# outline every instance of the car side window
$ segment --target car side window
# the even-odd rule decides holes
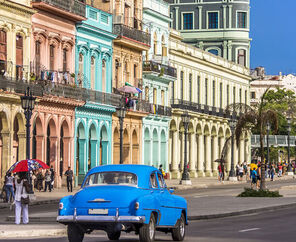
[[[160,185],[160,188],[165,188],[165,184],[162,176],[160,173],[157,173],[159,185]]]
[[[158,188],[156,177],[155,173],[152,173],[150,176],[150,184],[152,188]]]

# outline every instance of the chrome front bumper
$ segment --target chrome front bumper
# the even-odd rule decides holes
[[[86,215],[77,215],[79,216],[72,215],[68,215],[66,216],[58,216],[57,218],[57,222],[64,223],[74,222],[81,223],[91,223],[110,222],[125,222],[140,223],[144,223],[145,221],[145,216],[106,216]]]

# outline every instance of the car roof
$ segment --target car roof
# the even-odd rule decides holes
[[[138,178],[138,186],[141,187],[145,188],[149,188],[149,182],[150,174],[154,171],[158,171],[158,169],[152,166],[145,165],[131,164],[113,164],[109,165],[104,165],[95,167],[90,170],[87,175],[88,175],[99,172],[106,172],[117,171],[130,172],[136,174]]]

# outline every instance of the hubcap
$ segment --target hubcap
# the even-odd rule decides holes
[[[180,233],[183,238],[185,231],[185,227],[184,222],[182,219],[180,222]]]
[[[153,239],[155,231],[154,223],[151,221],[150,220],[149,229],[149,234],[151,241]]]

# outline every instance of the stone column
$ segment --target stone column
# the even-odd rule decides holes
[[[234,168],[235,170],[237,163],[238,165],[238,148],[236,144],[236,140],[234,140]]]
[[[175,21],[176,25],[175,28],[176,26],[176,30],[179,30],[179,7],[175,7],[175,17],[176,21],[175,19],[176,23]]]
[[[172,178],[179,178],[180,174],[179,175],[178,164],[179,160],[178,156],[180,147],[179,144],[179,133],[177,130],[173,132],[173,149],[172,166]]]
[[[232,27],[232,5],[227,6],[229,7],[229,29],[233,28]]]
[[[198,6],[199,12],[199,23],[198,21],[199,26],[198,26],[201,31],[202,27],[202,6]]]
[[[214,162],[217,158],[218,160],[219,153],[218,138],[218,136],[214,136],[213,139],[213,158],[212,156],[213,161],[213,176],[217,176],[218,175],[217,166],[218,168],[218,163],[216,162]]]
[[[205,156],[206,162],[206,174],[204,174],[208,177],[211,177],[212,176],[211,161],[211,136],[209,135],[207,135],[205,140],[206,142]]]
[[[167,170],[170,171],[169,168],[171,163],[171,167],[172,165],[172,143],[173,135],[171,135],[171,131],[169,129],[168,131],[168,138],[169,136],[168,143],[168,151],[167,155],[168,165]],[[145,159],[144,157],[143,161]]]
[[[239,163],[242,164],[244,162],[245,158],[245,152],[244,143],[244,139],[241,139],[239,144],[239,148],[240,152],[239,151],[240,156],[239,159]]]
[[[198,137],[198,164],[197,169],[198,173],[198,177],[203,177],[205,176],[204,171],[204,136],[201,134],[199,134]]]
[[[1,133],[2,139],[2,172],[1,177],[4,178],[7,170],[9,169],[12,164],[9,162],[12,160],[11,153],[11,136],[9,131],[7,132],[3,132]]]
[[[42,161],[45,161],[46,159],[45,153],[44,150],[44,136],[42,135],[36,135],[36,158]]]
[[[250,151],[249,146],[249,140],[246,139],[245,142],[244,149],[245,153],[245,157],[244,157],[246,162],[249,163],[251,162],[250,152],[248,151]]]
[[[26,132],[18,132],[18,138],[19,142],[18,147],[18,160],[22,160],[26,159]],[[31,157],[29,158],[32,158],[32,153],[31,151]]]
[[[97,160],[99,160],[99,157],[98,159],[97,155],[99,152],[99,150],[97,146],[98,142],[97,140],[89,140],[91,149],[91,153],[89,158],[91,163],[91,168],[92,168],[96,166],[97,166]],[[103,153],[104,153],[103,150],[103,145],[101,151]],[[103,154],[102,156],[102,164],[103,162]]]
[[[226,8],[228,6],[224,5],[223,6],[223,28],[226,29],[226,23],[227,19]]]
[[[196,137],[195,133],[191,133],[190,136],[190,144],[191,142],[190,151],[190,167],[189,165],[190,178],[194,178],[197,177],[196,167],[197,161],[197,153],[196,155],[197,147]]]

